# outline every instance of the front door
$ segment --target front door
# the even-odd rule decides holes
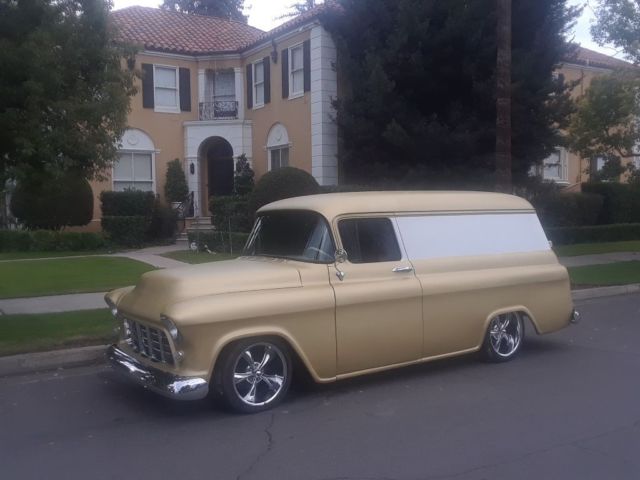
[[[394,220],[386,217],[358,217],[340,219],[337,224],[342,246],[347,251],[348,261],[330,267],[330,279],[336,296],[336,325],[338,374],[344,374],[421,359],[423,342],[422,297],[421,287],[401,246]]]

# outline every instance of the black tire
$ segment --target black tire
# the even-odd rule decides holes
[[[225,350],[220,361],[220,368],[216,371],[220,377],[217,382],[221,389],[222,398],[227,406],[235,412],[244,413],[255,413],[269,409],[280,403],[286,395],[289,389],[293,372],[291,357],[288,345],[279,339],[263,337],[244,339],[234,343]]]
[[[519,312],[508,312],[510,313],[501,314],[491,319],[485,337],[481,351],[486,360],[492,362],[505,362],[510,360],[517,355],[523,343],[525,331],[523,317]]]

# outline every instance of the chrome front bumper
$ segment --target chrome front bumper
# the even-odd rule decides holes
[[[208,393],[208,381],[199,377],[181,377],[144,364],[120,349],[115,344],[108,348],[106,355],[109,362],[114,371],[124,378],[134,382],[154,392],[169,398],[180,400],[196,400],[204,398]]]

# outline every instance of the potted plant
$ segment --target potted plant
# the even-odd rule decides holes
[[[184,201],[188,194],[188,187],[184,171],[181,164],[180,160],[176,158],[168,163],[167,168],[165,188],[165,197],[167,202],[171,203],[172,207],[176,210]]]

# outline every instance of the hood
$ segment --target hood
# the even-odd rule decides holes
[[[151,320],[159,320],[160,314],[170,305],[193,298],[234,292],[301,287],[300,274],[295,267],[282,260],[244,257],[238,259],[148,272],[142,276],[135,288],[123,296],[118,303],[118,309],[133,316]]]

